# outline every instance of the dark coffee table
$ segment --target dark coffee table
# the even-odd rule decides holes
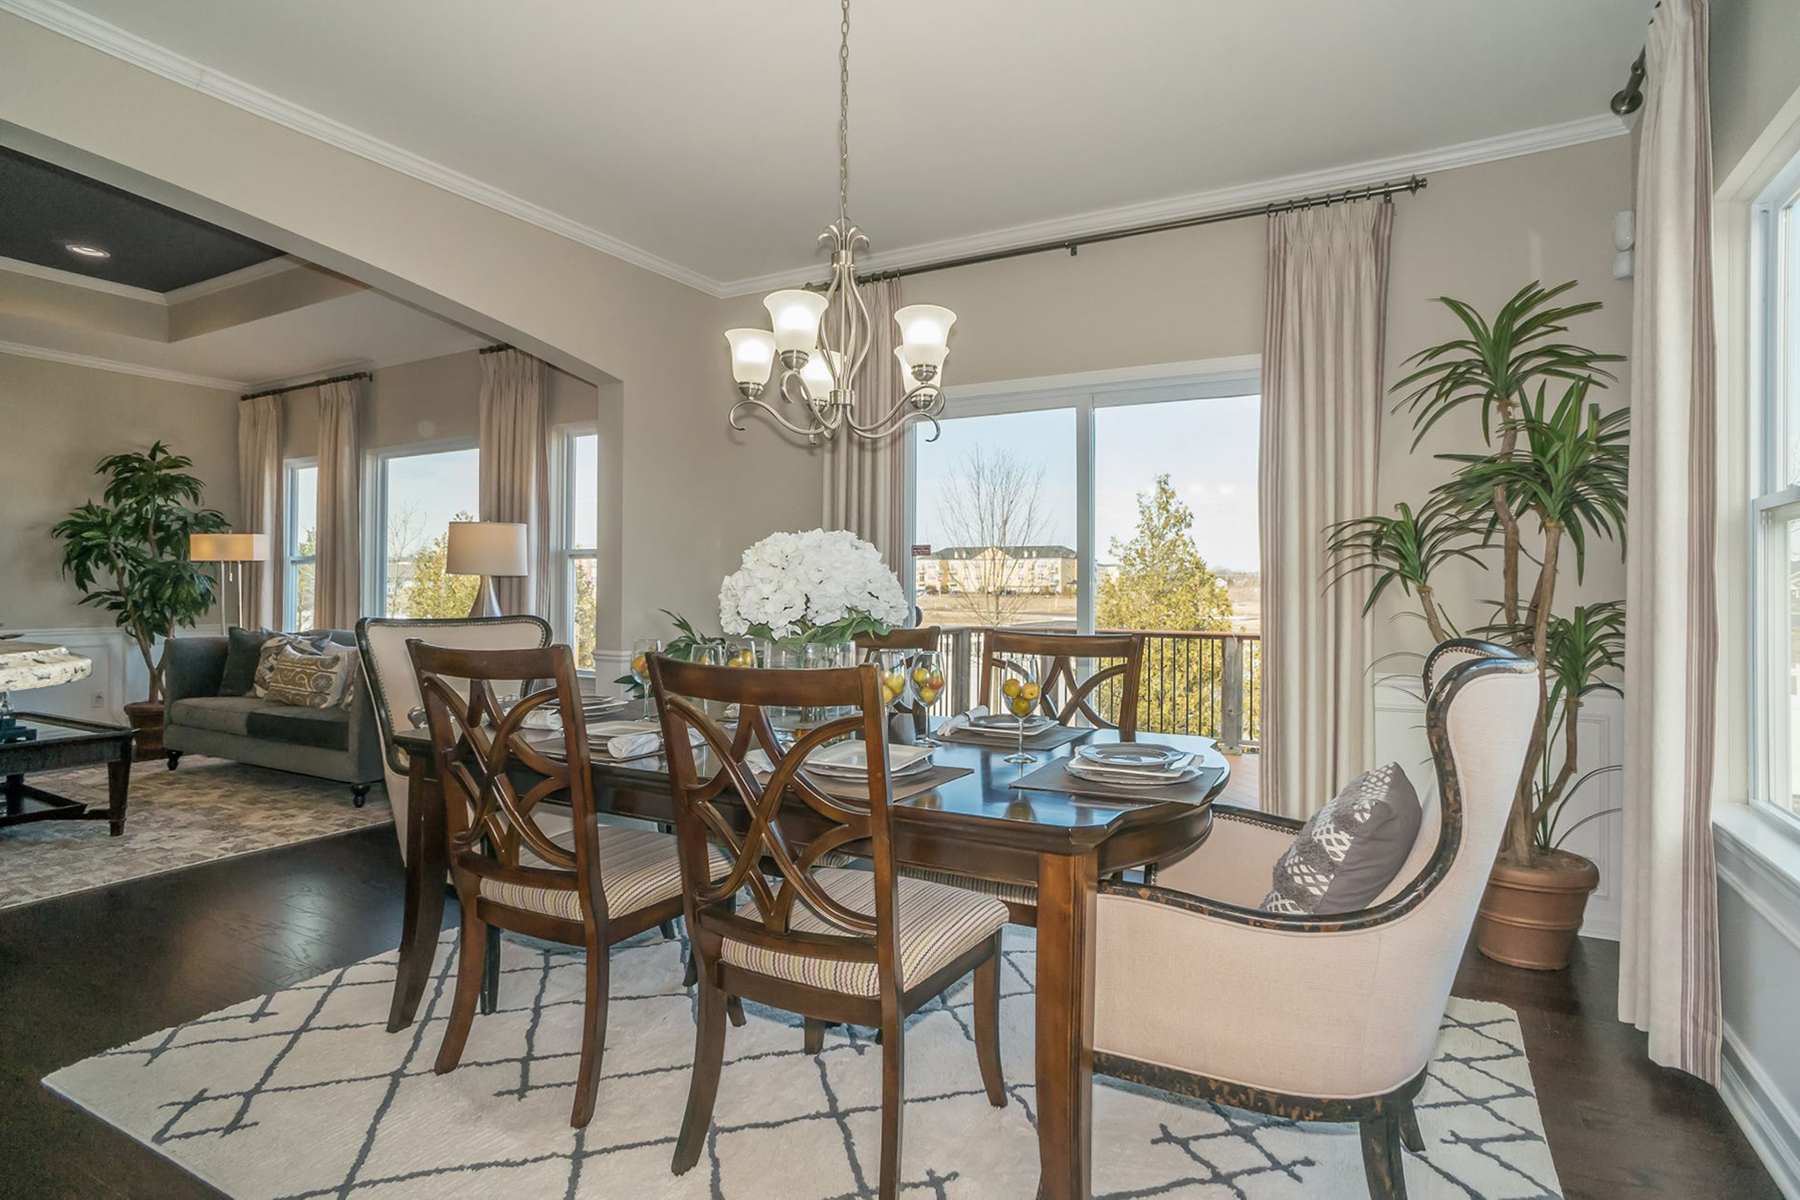
[[[0,775],[4,775],[4,808],[0,812],[0,827],[48,819],[108,819],[112,837],[123,833],[135,733],[130,727],[89,722],[65,717],[23,712],[16,714],[19,725],[30,729],[34,735],[28,739],[0,742]],[[109,804],[103,809],[26,784],[26,774],[101,763],[108,765]]]

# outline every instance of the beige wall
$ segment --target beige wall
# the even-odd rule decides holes
[[[66,39],[11,14],[0,13],[0,117],[40,151],[59,149],[89,172],[235,228],[450,317],[493,332],[597,383],[617,384],[618,408],[618,628],[601,628],[602,647],[666,627],[659,606],[711,617],[720,580],[748,542],[771,530],[817,523],[821,505],[817,463],[765,427],[734,434],[723,420],[733,394],[723,363],[719,303],[709,296],[230,106]]]
[[[93,471],[100,458],[116,452],[146,449],[159,438],[194,460],[194,472],[206,483],[205,503],[235,520],[238,512],[235,395],[210,389],[0,353],[0,490],[5,518],[0,520],[0,563],[5,563],[6,583],[0,591],[0,622],[8,629],[110,627],[112,619],[99,608],[79,605],[80,593],[61,573],[61,547],[50,535],[51,526],[80,504],[99,497],[103,486]]]
[[[1715,177],[1722,181],[1744,156],[1784,104],[1800,89],[1800,4],[1793,0],[1715,0],[1712,6],[1710,67]]]

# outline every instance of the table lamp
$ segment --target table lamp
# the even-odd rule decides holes
[[[52,686],[75,681],[87,676],[93,667],[90,659],[53,644],[8,641],[0,643],[0,743],[34,740],[38,732],[34,727],[19,723],[10,703],[10,692]]]
[[[267,560],[269,539],[266,534],[228,533],[193,533],[189,540],[189,560],[196,562],[211,562],[219,565],[221,582],[229,580],[235,583],[238,619],[242,624],[245,605],[244,589],[245,573],[237,564]],[[227,617],[221,600],[221,632],[226,632]]]
[[[501,616],[492,583],[493,577],[522,577],[528,574],[528,532],[525,523],[480,522],[450,522],[449,527],[445,570],[448,575],[480,575],[481,580],[469,614],[471,618]]]

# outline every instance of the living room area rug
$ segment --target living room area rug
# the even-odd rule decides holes
[[[354,808],[347,784],[203,757],[187,756],[175,772],[159,760],[134,763],[122,836],[110,837],[105,821],[71,820],[39,821],[0,830],[0,910],[213,861],[390,823],[390,811],[382,785],[371,788],[365,808]],[[105,808],[108,770],[101,765],[30,776],[33,785]]]
[[[477,1016],[461,1066],[443,1077],[431,1071],[451,998],[453,939],[446,933],[419,1021],[396,1034],[384,1029],[395,958],[384,954],[107,1051],[48,1076],[45,1085],[232,1196],[262,1200],[357,1196],[386,1199],[532,1196],[627,1200],[848,1200],[873,1196],[879,1143],[880,1051],[867,1029],[831,1028],[820,1056],[805,1055],[798,1017],[748,1004],[746,1027],[729,1029],[713,1129],[698,1166],[680,1178],[669,1167],[686,1099],[694,1039],[692,993],[682,987],[681,946],[652,932],[614,948],[606,1055],[596,1114],[584,1131],[569,1128],[584,975],[581,950],[507,937],[498,1012]],[[1356,1127],[1297,1123],[1097,1079],[1093,1123],[1096,1198],[1193,1197],[1203,1200],[1364,1200],[1367,1194]],[[1009,1105],[990,1108],[975,1065],[968,979],[912,1017],[907,1026],[903,1190],[936,1200],[1030,1198],[1038,1173],[1031,1076],[1035,959],[1030,931],[1008,929],[1003,971],[1002,1039]],[[1501,1004],[1452,999],[1416,1110],[1428,1150],[1405,1158],[1406,1180],[1413,1200],[1542,1200],[1560,1195],[1515,1014]]]

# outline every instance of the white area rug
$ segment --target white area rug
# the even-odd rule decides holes
[[[349,784],[189,755],[175,772],[159,760],[134,763],[122,836],[111,838],[106,821],[48,820],[0,829],[0,854],[5,856],[5,870],[0,872],[0,910],[212,861],[322,838],[373,825],[392,825],[391,813],[382,784],[374,785],[363,808],[353,807]],[[104,766],[30,775],[35,786],[105,809],[108,794],[107,771]]]
[[[569,1128],[582,976],[581,953],[534,942],[508,942],[499,1013],[478,1017],[461,1067],[445,1077],[431,1073],[449,1001],[447,948],[414,1028],[384,1032],[394,961],[388,954],[137,1041],[52,1074],[46,1085],[236,1197],[365,1197],[385,1200],[513,1197],[843,1200],[872,1196],[878,1147],[879,1051],[865,1030],[832,1029],[820,1057],[803,1055],[798,1018],[750,1005],[748,1026],[730,1029],[712,1136],[697,1168],[678,1178],[668,1168],[687,1093],[694,1027],[678,947],[652,933],[614,950],[609,1035],[597,1114],[584,1132]],[[1355,1127],[1302,1125],[1098,1080],[1095,1094],[1095,1195],[1260,1200],[1367,1197]],[[1033,1197],[1037,1176],[1031,1069],[1033,951],[1029,935],[1009,930],[1003,986],[1004,1061],[1011,1102],[999,1111],[986,1104],[973,1051],[967,982],[908,1024],[903,1178],[909,1194],[944,1199]],[[1413,1200],[1560,1196],[1514,1014],[1503,1005],[1453,1000],[1417,1111],[1429,1151],[1406,1161]]]

